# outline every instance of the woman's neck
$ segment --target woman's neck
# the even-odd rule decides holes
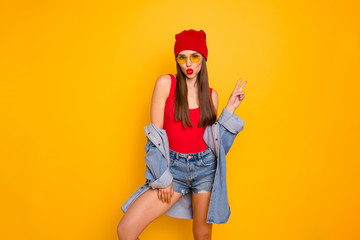
[[[194,78],[188,79],[190,78],[186,78],[186,81],[188,89],[195,89],[197,88],[196,81],[197,80],[195,76]]]

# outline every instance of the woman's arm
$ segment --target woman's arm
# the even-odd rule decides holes
[[[216,114],[218,111],[218,96],[217,92],[213,89],[212,90],[212,100],[214,104],[216,110]]]
[[[160,75],[156,81],[155,86],[153,92],[151,106],[151,122],[158,128],[163,128],[164,114],[165,104],[170,92],[171,84],[171,77],[168,75]],[[158,189],[158,198],[163,202],[169,203],[174,193],[172,181],[167,187]],[[168,168],[165,172],[171,173]],[[156,153],[159,153],[155,146]],[[162,159],[161,155],[158,159]]]
[[[151,107],[151,122],[157,127],[162,129],[163,127],[164,114],[165,104],[167,99],[169,95],[171,84],[171,77],[168,75],[160,75],[157,79],[155,85],[152,96]]]

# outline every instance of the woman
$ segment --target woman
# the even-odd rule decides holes
[[[187,216],[178,213],[171,216],[186,216],[180,218],[193,218],[193,239],[211,239],[212,224],[208,217],[209,205],[214,184],[214,180],[218,165],[217,158],[218,154],[207,145],[203,138],[205,129],[217,122],[218,97],[217,92],[209,87],[206,64],[208,52],[206,44],[206,35],[203,30],[197,31],[190,29],[175,35],[176,40],[174,48],[175,59],[177,63],[177,72],[176,76],[170,74],[162,75],[157,79],[153,93],[151,107],[151,124],[155,130],[166,132],[169,148],[169,157],[168,170],[171,174],[167,174],[170,183],[165,183],[166,187],[156,188],[145,183],[141,188],[146,190],[137,190],[137,196],[128,201],[127,207],[123,209],[125,213],[118,226],[118,233],[119,239],[137,239],[141,232],[156,218],[169,211],[180,198],[191,194],[191,214]],[[240,79],[230,97],[225,111],[229,119],[245,97],[242,88],[246,85],[246,80],[238,90]],[[148,140],[147,149],[152,145],[155,152],[159,150]],[[241,129],[241,127],[229,135],[235,136]],[[224,157],[232,142],[228,140],[228,148],[225,152]],[[228,129],[235,129],[234,126],[227,126]],[[236,121],[242,120],[236,116]],[[163,176],[162,182],[166,181]]]

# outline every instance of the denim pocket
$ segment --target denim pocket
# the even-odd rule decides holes
[[[178,159],[174,158],[170,158],[170,167],[174,166]]]
[[[217,162],[216,155],[212,152],[209,153],[199,159],[199,161],[201,164],[201,165],[205,166],[209,166],[215,164]]]

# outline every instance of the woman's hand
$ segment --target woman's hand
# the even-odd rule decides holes
[[[173,184],[171,183],[170,185],[164,188],[160,189],[158,189],[158,196],[159,200],[161,200],[163,202],[171,203],[170,202],[174,192],[173,188]]]
[[[245,85],[246,85],[247,81],[244,82],[238,90],[238,88],[242,79],[243,78],[240,78],[237,83],[236,86],[231,95],[226,106],[226,109],[232,114],[233,114],[235,110],[239,105],[241,102],[245,97],[245,92],[243,91],[242,90]]]

